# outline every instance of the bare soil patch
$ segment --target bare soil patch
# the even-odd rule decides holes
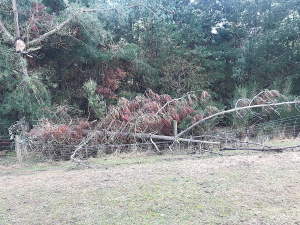
[[[286,152],[277,154],[261,154],[200,159],[193,156],[181,156],[129,157],[125,158],[115,157],[92,160],[93,165],[98,165],[97,169],[80,169],[68,162],[55,165],[40,164],[33,166],[0,166],[0,224],[168,224],[300,224],[300,195],[299,191],[300,183],[300,152]]]

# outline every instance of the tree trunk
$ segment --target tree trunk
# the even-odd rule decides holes
[[[29,77],[28,71],[27,68],[27,60],[24,56],[23,57],[21,53],[18,53],[19,63],[21,67],[22,72],[25,77]]]
[[[18,39],[20,38],[20,32],[18,18],[18,12],[17,7],[16,0],[12,0],[13,12],[14,16],[15,32],[15,38]]]

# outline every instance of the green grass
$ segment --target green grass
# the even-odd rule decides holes
[[[245,156],[219,157],[202,159],[191,156],[152,156],[130,155],[110,156],[89,160],[97,168],[91,169],[81,169],[70,162],[61,162],[53,168],[50,164],[29,165],[19,168],[15,166],[2,167],[0,178],[0,224],[170,224],[295,224],[300,221],[300,210],[298,206],[300,202],[299,186],[300,182],[300,152],[288,152],[277,154],[260,154]]]

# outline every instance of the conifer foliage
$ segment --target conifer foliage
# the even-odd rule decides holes
[[[127,75],[127,73],[123,70],[119,68],[115,69],[110,68],[107,73],[107,74],[102,77],[102,85],[97,88],[97,92],[105,97],[112,99],[116,98],[115,91],[119,86],[120,81],[126,77]]]
[[[117,105],[110,108],[110,115],[108,120],[106,120],[107,125],[110,124],[110,129],[115,129],[115,127],[122,127],[123,131],[142,133],[144,132],[167,135],[172,135],[173,129],[173,121],[176,120],[179,124],[186,119],[189,119],[192,123],[197,121],[203,117],[207,109],[214,111],[218,111],[217,108],[206,106],[204,110],[195,112],[195,109],[200,107],[206,104],[208,99],[209,95],[206,91],[203,91],[199,100],[194,92],[186,95],[179,99],[172,99],[170,95],[165,94],[161,95],[155,93],[151,90],[148,90],[145,95],[135,97],[132,101],[125,98],[120,98]]]

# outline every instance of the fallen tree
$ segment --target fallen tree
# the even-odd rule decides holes
[[[299,101],[297,97],[294,101],[283,101],[279,102],[283,96],[274,91],[263,91],[265,99],[262,105],[254,101],[250,101],[252,105],[239,107],[214,113],[209,112],[207,116],[203,113],[200,119],[177,135],[166,135],[160,133],[162,124],[159,123],[154,126],[150,125],[154,122],[167,117],[169,113],[174,111],[174,99],[170,99],[167,95],[162,98],[154,93],[146,98],[140,98],[140,102],[135,102],[135,106],[140,107],[141,111],[137,110],[134,114],[128,114],[130,108],[135,108],[130,104],[126,100],[124,106],[120,105],[115,108],[111,108],[111,113],[100,122],[95,121],[89,122],[86,120],[79,120],[76,122],[70,117],[66,116],[66,108],[60,108],[55,113],[55,117],[59,119],[59,123],[63,122],[63,124],[58,124],[52,121],[46,120],[41,121],[34,129],[26,133],[27,140],[27,144],[37,151],[40,151],[42,145],[43,152],[48,153],[55,154],[56,151],[54,146],[73,146],[72,149],[68,148],[67,151],[73,161],[78,163],[77,158],[80,154],[79,153],[89,149],[89,146],[99,146],[99,149],[112,144],[115,146],[140,142],[151,143],[155,148],[157,152],[161,153],[157,145],[153,140],[170,141],[169,146],[173,146],[175,142],[193,143],[208,146],[212,145],[214,149],[224,150],[235,150],[239,149],[243,150],[270,151],[281,151],[285,149],[297,147],[297,146],[282,148],[267,146],[264,144],[257,144],[245,141],[236,142],[250,145],[248,146],[223,146],[224,141],[220,137],[218,141],[212,140],[200,140],[196,138],[184,138],[183,135],[185,135],[194,128],[211,119],[230,113],[238,112],[241,116],[246,111],[250,111],[254,109],[270,113],[270,110],[278,111],[280,106],[285,106],[285,108],[289,108],[293,105],[298,108]],[[154,104],[153,99],[164,99],[160,104]],[[177,101],[176,105],[179,111],[181,103]],[[83,153],[84,158],[89,157],[89,153]],[[272,99],[265,95],[274,95]],[[60,120],[65,115],[66,121]],[[183,103],[187,104],[186,100],[182,98]],[[261,148],[250,146],[255,145],[261,146]],[[180,113],[174,116],[180,118]],[[225,138],[225,142],[232,141]],[[145,113],[151,113],[145,117]],[[191,104],[184,107],[191,107]],[[186,98],[191,98],[187,94]],[[151,107],[152,103],[156,107]],[[156,133],[153,129],[157,128]],[[127,113],[127,116],[121,112]],[[118,111],[117,109],[123,109]]]
[[[90,134],[91,133],[95,133],[99,136],[102,137],[100,136],[110,135],[116,137],[122,136],[123,137],[132,136],[136,138],[143,139],[153,139],[157,140],[176,141],[189,142],[196,143],[211,144],[215,145],[219,145],[220,143],[221,142],[205,141],[197,140],[184,138],[180,138],[173,136],[157,135],[149,133],[150,134],[144,133],[137,133],[123,132],[119,133],[119,132],[110,131],[88,130],[83,130],[86,132]]]
[[[272,106],[293,105],[298,107],[298,106],[300,102],[298,99],[297,97],[294,101],[290,101],[277,103],[270,103],[254,105],[250,105],[242,107],[237,107],[233,109],[228,110],[217,113],[202,119],[198,121],[183,131],[179,133],[177,137],[181,137],[182,136],[191,130],[195,127],[204,122],[213,118],[223,115],[231,113],[240,111],[249,110],[257,108],[263,108],[268,107],[272,108]],[[272,110],[274,110],[273,108]]]
[[[276,107],[281,106],[285,106],[290,109],[290,105],[294,105],[297,109],[300,102],[297,97],[294,101],[290,101],[276,102],[275,96],[276,97],[286,98],[282,95],[280,95],[277,91],[273,90],[272,91],[264,90],[254,98],[258,98],[262,99],[261,94],[268,96],[262,100],[264,104],[259,104],[249,105],[241,107],[237,107],[229,110],[225,110],[211,115],[203,118],[197,121],[186,129],[182,131],[177,135],[173,136],[155,135],[147,133],[140,133],[128,132],[126,133],[122,132],[104,131],[110,134],[116,136],[121,135],[129,136],[133,136],[137,138],[151,139],[168,140],[176,141],[193,142],[204,143],[219,144],[219,142],[210,142],[202,141],[191,139],[185,139],[180,137],[186,134],[194,128],[207,121],[216,117],[231,113],[255,109],[266,109],[276,111]],[[157,111],[156,115],[164,108],[175,100],[170,100],[161,108]],[[249,104],[253,104],[256,101],[252,99]],[[103,131],[94,131],[100,133],[98,134],[103,134]],[[91,130],[87,132],[92,132]],[[271,97],[275,99],[271,99]]]

